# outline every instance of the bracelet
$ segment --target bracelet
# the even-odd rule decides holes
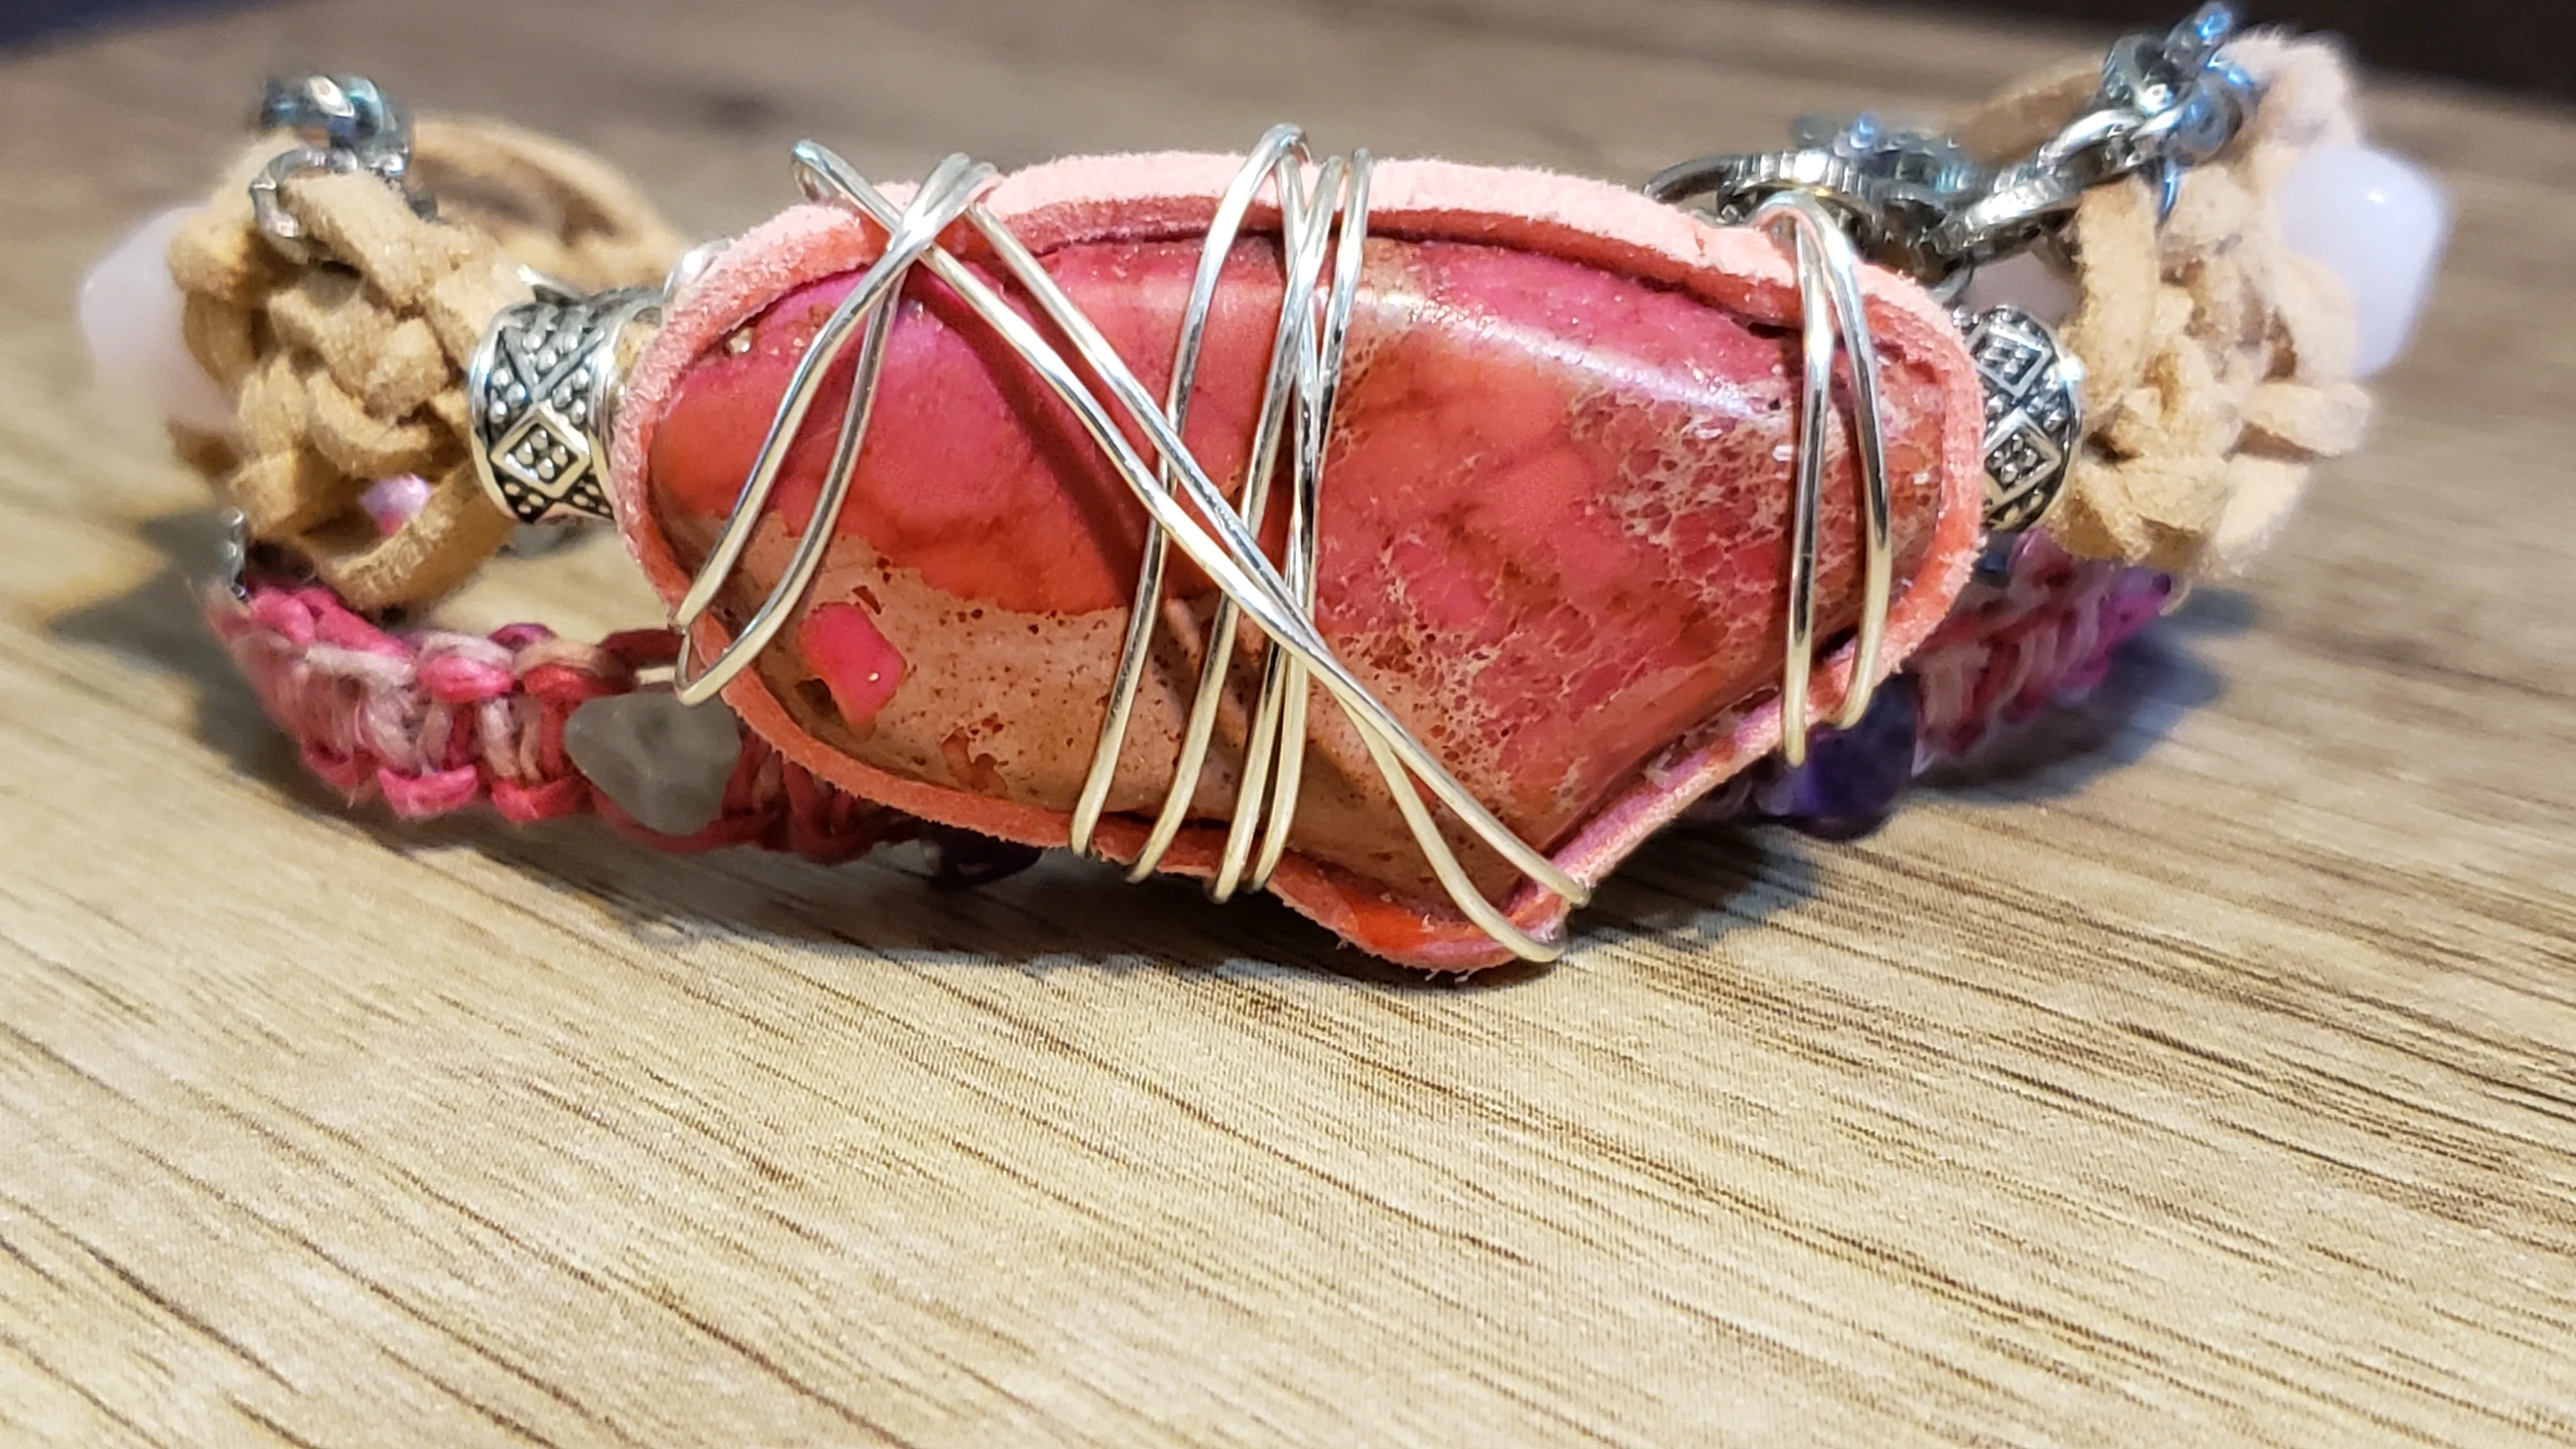
[[[811,141],[792,157],[804,203],[736,238],[686,249],[625,178],[571,147],[499,126],[408,116],[364,79],[314,75],[270,86],[260,143],[203,206],[150,223],[84,285],[83,319],[103,372],[151,401],[238,520],[210,622],[318,777],[411,818],[485,805],[518,822],[589,812],[666,849],[758,845],[831,861],[919,838],[954,885],[996,878],[1059,846],[1231,894],[1265,889],[1372,955],[1438,972],[1554,958],[1590,888],[1674,819],[1777,820],[1836,839],[1874,829],[1915,779],[2100,682],[2113,652],[2203,577],[2239,571],[2274,535],[2314,463],[2355,447],[2370,413],[2361,380],[2398,354],[2443,241],[2444,204],[2420,173],[2362,144],[2347,71],[2325,42],[2256,32],[2217,5],[1940,128],[1801,121],[1787,148],[1686,161],[1637,188],[1538,172],[1312,153],[1299,130],[1275,127],[1245,156],[1076,157],[1007,176],[959,155],[913,186],[880,186]],[[501,549],[528,550],[607,523],[670,610],[664,625],[581,645],[533,624],[470,636],[418,621]]]

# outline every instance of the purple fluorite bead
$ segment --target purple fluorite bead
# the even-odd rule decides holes
[[[1755,788],[1753,802],[1762,815],[1822,839],[1847,840],[1870,834],[1885,822],[1915,776],[1920,691],[1910,675],[1899,673],[1881,683],[1861,721],[1848,730],[1819,729],[1810,737],[1806,762],[1793,770],[1785,767]]]
[[[1044,853],[1038,848],[1000,840],[962,829],[934,824],[924,826],[920,836],[935,852],[931,884],[938,889],[973,889],[1008,877],[1034,866]]]

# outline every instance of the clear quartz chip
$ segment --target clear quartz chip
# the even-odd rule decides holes
[[[661,834],[686,837],[708,828],[721,813],[725,792],[740,755],[742,729],[733,713],[720,703],[684,705],[667,691],[653,690],[606,696],[583,703],[565,723],[564,741],[567,754],[597,790],[636,821]]]

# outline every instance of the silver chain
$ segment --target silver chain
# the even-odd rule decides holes
[[[2055,240],[2086,191],[2136,175],[2149,179],[2169,212],[2185,171],[2215,155],[2236,136],[2260,97],[2255,80],[2220,53],[2238,26],[2232,8],[2211,2],[2167,33],[2125,36],[2107,54],[2096,94],[2071,122],[2027,157],[1998,165],[1981,164],[1945,133],[1891,127],[1869,114],[1846,124],[1801,120],[1787,150],[1706,156],[1671,167],[1647,182],[1647,193],[1669,203],[1695,202],[1720,222],[1741,223],[1769,196],[1791,189],[1813,192],[1835,209],[1868,257],[1912,276],[1941,295],[1955,295],[1977,266]]]
[[[262,233],[294,262],[310,259],[302,225],[280,202],[279,187],[290,177],[317,172],[372,174],[403,193],[416,213],[426,218],[436,214],[433,199],[408,185],[412,157],[411,128],[405,111],[365,77],[312,74],[269,81],[257,118],[261,131],[288,131],[301,143],[275,156],[249,186],[255,216]]]
[[[1871,114],[1847,123],[1802,119],[1787,150],[1707,156],[1670,168],[1647,182],[1647,193],[1670,204],[1695,204],[1721,224],[1744,224],[1784,194],[1806,196],[1840,223],[1863,256],[1915,278],[1945,302],[1955,302],[1982,265],[2029,250],[2064,261],[2064,233],[2085,193],[2139,176],[2155,186],[2162,218],[2175,206],[2184,173],[2220,153],[2240,132],[2261,99],[2258,83],[2222,53],[2238,22],[2228,5],[2210,2],[2169,32],[2127,35],[2107,53],[2095,93],[2074,118],[2028,156],[1998,164],[1981,164],[1952,135],[1890,126]],[[2064,489],[2081,446],[2085,414],[2082,365],[2043,320],[2011,305],[1955,314],[1983,390],[1987,529],[1999,541],[2039,523]]]

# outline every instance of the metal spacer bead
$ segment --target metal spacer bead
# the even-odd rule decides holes
[[[2001,306],[1980,312],[1962,312],[1955,317],[1977,371],[1984,403],[1983,461],[1986,474],[1986,526],[1995,534],[2017,533],[2040,522],[2063,492],[2084,431],[2083,366],[2046,323],[2017,307]]]
[[[624,381],[619,360],[620,343],[629,326],[656,315],[662,298],[658,289],[628,289],[581,297],[553,292],[503,310],[486,329],[471,362],[467,382],[470,452],[487,493],[521,524],[614,521],[608,494],[609,459],[615,412]]]

